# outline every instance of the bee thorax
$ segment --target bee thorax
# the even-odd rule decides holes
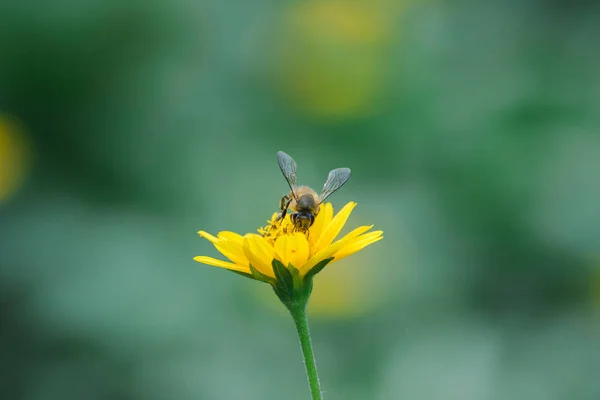
[[[318,207],[318,203],[316,198],[310,194],[306,194],[298,198],[298,199],[295,205],[295,210],[299,212],[310,212],[312,213],[316,211]]]

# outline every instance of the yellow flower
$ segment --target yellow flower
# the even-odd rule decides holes
[[[204,256],[197,256],[193,260],[209,265],[225,268],[238,273],[276,285],[282,280],[282,271],[273,266],[282,265],[290,271],[295,285],[297,281],[314,275],[330,262],[338,261],[382,239],[382,231],[369,231],[373,226],[361,226],[342,237],[336,240],[356,204],[351,202],[345,205],[334,217],[331,203],[324,204],[308,232],[293,232],[293,226],[288,215],[282,221],[276,221],[277,214],[274,214],[268,225],[259,229],[259,234],[250,233],[243,236],[232,232],[222,231],[215,237],[204,231],[198,232],[200,236],[212,242],[216,249],[230,261],[226,261]]]
[[[232,232],[222,231],[215,237],[203,231],[199,232],[200,236],[210,241],[229,261],[224,261],[204,256],[197,256],[193,260],[206,264],[221,267],[257,280],[269,283],[280,300],[289,311],[297,328],[305,363],[312,399],[321,399],[319,382],[306,317],[306,309],[313,285],[313,276],[320,271],[329,263],[346,257],[383,238],[382,231],[368,232],[373,226],[362,226],[353,230],[341,238],[336,239],[356,204],[350,201],[334,217],[332,204],[328,203],[322,206],[313,224],[307,232],[296,232],[288,214],[283,220],[277,220],[277,214],[273,215],[267,226],[259,228],[259,234],[250,233],[243,236]]]

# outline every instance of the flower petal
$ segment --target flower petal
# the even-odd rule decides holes
[[[324,248],[332,243],[343,227],[355,206],[356,206],[356,202],[349,202],[337,213],[328,226],[326,226],[324,231],[316,244],[315,249],[318,251]]]
[[[309,239],[310,247],[313,248],[316,243],[317,243],[323,232],[324,228],[330,224],[333,216],[333,208],[331,203],[327,203],[322,205],[321,204],[321,209],[309,231]]]
[[[235,271],[247,273],[251,273],[251,272],[248,266],[245,266],[227,262],[210,257],[202,256],[197,256],[193,258],[196,261],[204,264],[223,268]]]
[[[290,264],[297,268],[301,268],[305,264],[308,259],[309,251],[309,246],[305,235],[301,233],[295,233],[291,235],[283,235],[278,237],[275,243],[275,248],[278,259],[287,267]]]
[[[274,257],[275,251],[261,236],[253,234],[249,234],[244,237],[242,247],[243,251],[250,264],[261,273],[270,277],[275,277],[271,264]]]
[[[309,244],[307,239],[305,235],[297,232],[294,236],[296,241],[295,245],[296,251],[290,261],[290,263],[298,269],[302,267],[307,262],[309,255]]]
[[[300,270],[300,274],[304,275],[310,271],[313,267],[321,261],[328,258],[333,257],[347,242],[340,240],[321,250],[316,254],[309,259],[306,263]]]
[[[240,235],[234,232],[226,231],[222,231],[218,233],[218,238],[222,240],[230,240],[241,244],[243,240],[243,236]]]
[[[242,265],[248,265],[248,260],[246,257],[242,248],[242,242],[238,243],[228,240],[221,240],[217,243],[213,245],[217,250],[234,263]]]
[[[288,256],[291,252],[290,250],[292,238],[287,235],[283,235],[276,238],[275,244],[276,258],[280,261],[287,267],[289,260],[288,262],[289,257]]]
[[[198,234],[202,237],[210,241],[214,245],[217,250],[234,263],[240,265],[247,265],[248,262],[244,255],[241,245],[241,241],[237,242],[239,235],[232,232],[223,231],[218,233],[218,238],[204,231],[199,231]]]
[[[373,231],[359,237],[349,242],[341,249],[335,254],[335,261],[338,261],[361,250],[367,246],[376,242],[383,239],[383,231]]]
[[[198,231],[199,236],[206,239],[213,243],[213,244],[218,242],[219,240],[218,238],[204,231]]]
[[[372,228],[373,228],[374,224],[369,226],[363,226],[356,228],[347,234],[341,239],[339,240],[344,240],[348,241],[353,239],[363,234]]]

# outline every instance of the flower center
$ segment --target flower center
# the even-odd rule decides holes
[[[276,220],[276,217],[274,217],[269,221],[267,225],[258,229],[259,233],[273,245],[279,236],[286,235],[291,235],[294,230],[294,226],[290,219],[288,214],[284,219],[280,220]]]

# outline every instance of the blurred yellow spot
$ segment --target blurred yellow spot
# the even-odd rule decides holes
[[[24,180],[28,167],[29,155],[27,149],[26,141],[16,123],[10,119],[4,116],[0,116],[0,203],[4,202],[10,198],[16,191]]]
[[[334,0],[315,0],[297,2],[291,6],[283,19],[283,30],[276,53],[280,86],[293,105],[315,117],[325,119],[340,119],[368,114],[375,110],[386,78],[387,56],[395,11],[399,9],[394,2]]]
[[[364,265],[349,259],[342,265],[333,264],[323,269],[313,283],[313,290],[308,304],[307,313],[312,319],[343,320],[358,317],[376,309],[390,300],[392,294],[388,285],[383,280],[381,274],[376,274]],[[262,303],[267,307],[283,315],[287,314],[287,310],[283,307],[277,298],[273,296],[273,291],[262,286],[248,286]]]
[[[343,274],[335,264],[329,269],[325,268],[319,275],[319,279],[314,281],[313,292],[311,296],[308,308],[308,315],[314,317],[339,318],[349,318],[361,315],[373,309],[377,305],[376,300],[384,300],[385,296],[378,289],[379,283],[378,276],[370,272],[369,268],[362,267],[347,261],[346,265],[340,265],[339,268],[344,269]]]

